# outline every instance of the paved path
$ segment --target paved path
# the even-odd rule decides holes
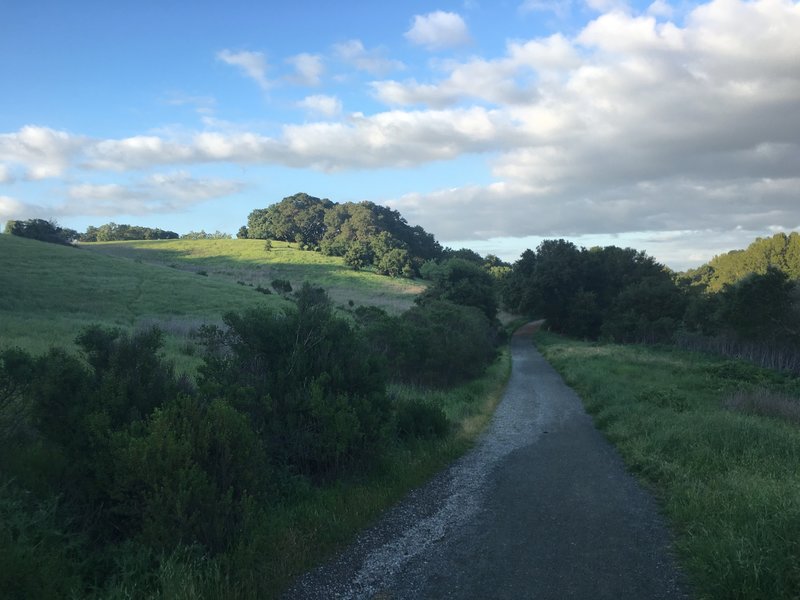
[[[686,598],[681,576],[671,556],[669,535],[653,500],[626,471],[616,451],[594,427],[575,394],[541,356],[531,343],[531,327],[525,327],[512,340],[513,371],[507,389],[491,423],[475,448],[391,510],[374,526],[364,532],[338,559],[302,577],[286,597],[302,599],[539,599],[636,600]]]

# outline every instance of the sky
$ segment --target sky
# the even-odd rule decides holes
[[[80,231],[112,221],[177,231],[222,231],[235,234],[250,213],[300,191],[337,202],[368,200],[391,207],[450,247],[467,247],[512,261],[547,238],[567,238],[579,246],[612,245],[638,248],[678,271],[696,266],[725,251],[746,247],[754,238],[800,229],[800,3],[783,0],[751,1],[497,0],[373,2],[121,0],[5,0],[0,25],[0,226],[8,219],[46,218]]]

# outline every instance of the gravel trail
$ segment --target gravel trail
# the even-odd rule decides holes
[[[289,599],[526,599],[662,599],[687,597],[682,577],[672,557],[669,535],[654,501],[626,471],[616,451],[594,427],[577,396],[541,356],[531,343],[532,326],[525,326],[512,339],[512,376],[492,421],[473,449],[391,509],[335,560],[301,577],[285,597]]]

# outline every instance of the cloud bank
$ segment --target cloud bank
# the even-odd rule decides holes
[[[343,114],[341,101],[333,94],[309,95],[294,104],[320,121],[284,124],[275,135],[219,130],[188,132],[180,136],[140,135],[117,139],[97,139],[33,125],[0,135],[0,180],[59,178],[70,172],[123,172],[218,163],[278,165],[327,171],[404,168],[471,155],[484,156],[494,182],[484,186],[460,186],[434,191],[416,191],[385,201],[442,239],[474,240],[509,237],[688,231],[763,230],[800,227],[800,4],[784,0],[718,0],[698,6],[673,23],[669,4],[656,0],[643,15],[614,8],[597,16],[576,33],[524,40],[509,40],[501,56],[474,56],[466,60],[438,60],[430,78],[374,79],[367,89],[385,108],[371,114]],[[140,204],[134,206],[129,189],[96,186],[70,188],[70,200],[91,202],[94,210],[109,210],[112,202],[128,202],[129,210],[175,210],[184,199],[176,192],[160,205],[149,194],[150,186],[171,190],[169,181],[134,184]],[[405,37],[412,43],[436,50],[469,42],[469,32],[458,14],[438,12],[416,17]],[[379,78],[404,66],[352,39],[332,47],[332,59]],[[266,62],[261,53],[222,51],[217,57],[267,89]],[[323,65],[320,55],[300,54],[288,59],[306,85],[319,84]],[[202,198],[231,192],[237,187],[193,186],[184,180],[179,186]],[[541,10],[540,2],[526,2],[522,9]],[[4,196],[5,212],[16,202]]]

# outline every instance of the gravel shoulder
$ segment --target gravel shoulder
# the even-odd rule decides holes
[[[473,449],[389,511],[335,560],[301,577],[285,597],[293,599],[415,599],[419,598],[552,599],[660,599],[688,597],[683,578],[672,556],[670,536],[653,498],[627,473],[616,451],[595,428],[577,396],[532,346],[532,326],[525,326],[512,339],[512,376],[490,424]]]

